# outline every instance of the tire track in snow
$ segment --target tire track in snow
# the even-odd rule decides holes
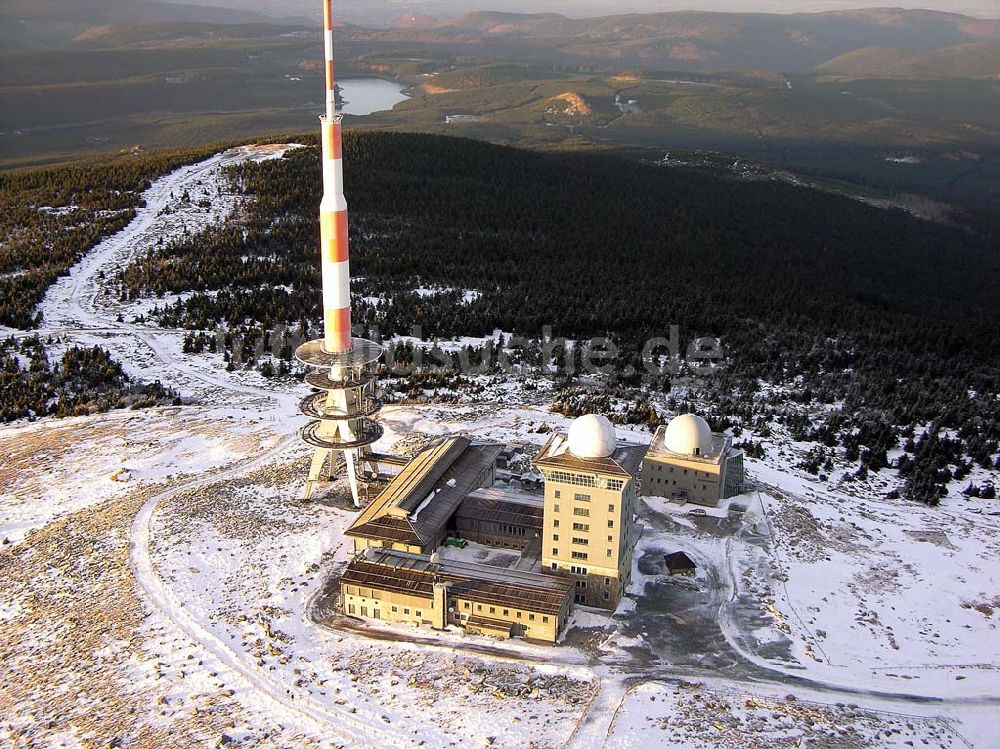
[[[130,529],[130,568],[148,603],[171,623],[180,635],[222,664],[258,697],[262,698],[274,708],[276,716],[290,713],[321,736],[333,732],[349,746],[367,747],[374,744],[396,747],[415,747],[420,746],[412,737],[366,723],[347,711],[323,706],[304,696],[296,698],[285,683],[246,663],[246,658],[189,614],[157,572],[150,553],[153,517],[161,504],[184,492],[240,477],[267,464],[296,442],[298,436],[288,438],[276,447],[253,460],[231,469],[187,482],[152,497],[141,508]]]

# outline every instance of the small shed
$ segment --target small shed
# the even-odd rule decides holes
[[[684,575],[693,576],[697,570],[697,566],[693,560],[685,553],[679,551],[665,556],[664,559],[669,574],[674,575]]]

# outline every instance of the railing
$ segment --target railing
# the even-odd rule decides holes
[[[369,419],[361,419],[354,428],[355,439],[351,441],[345,441],[323,437],[318,432],[324,422],[318,421],[309,422],[301,431],[301,436],[304,442],[318,448],[337,450],[349,450],[368,446],[376,442],[382,437],[384,430],[380,424]]]
[[[362,398],[359,403],[355,404],[349,413],[343,412],[330,412],[324,409],[324,402],[328,397],[327,392],[319,392],[308,396],[300,402],[299,407],[302,414],[310,418],[326,421],[345,421],[370,417],[380,412],[383,404],[379,399],[371,397]]]
[[[325,370],[308,372],[305,376],[305,382],[315,389],[326,391],[330,391],[346,389],[362,388],[377,380],[377,373],[371,369],[361,371],[353,370],[345,373],[345,379],[339,380],[331,379],[329,372]]]

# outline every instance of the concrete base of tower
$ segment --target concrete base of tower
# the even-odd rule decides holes
[[[390,477],[382,473],[378,454],[372,452],[370,448],[362,448],[347,450],[337,450],[320,448],[315,451],[304,490],[303,501],[310,501],[322,486],[337,481],[342,473],[346,473],[354,506],[358,508],[374,497],[388,481]],[[343,457],[343,467],[339,462]]]

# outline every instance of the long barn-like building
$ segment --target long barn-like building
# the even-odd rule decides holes
[[[519,637],[538,642],[555,642],[568,619],[572,606],[573,582],[565,578],[471,563],[440,559],[437,555],[428,556],[384,549],[369,548],[348,567],[341,581],[341,593],[346,613],[388,621],[430,626],[439,629],[453,624],[473,633],[507,638]]]

